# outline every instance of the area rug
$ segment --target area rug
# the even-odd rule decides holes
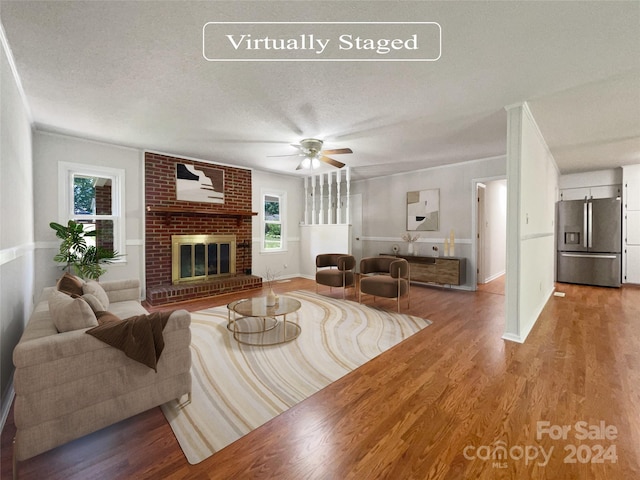
[[[266,347],[239,344],[227,328],[228,311],[225,306],[192,313],[192,403],[182,406],[176,401],[165,404],[162,408],[188,461],[192,464],[198,463],[356,368],[429,325],[429,320],[363,305],[351,301],[334,299],[307,291],[296,291],[284,294],[300,301],[302,306],[298,312],[287,316],[287,320],[298,323],[302,328],[298,339],[288,343]]]

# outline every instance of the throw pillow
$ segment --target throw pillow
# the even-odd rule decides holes
[[[110,312],[106,311],[96,311],[95,314],[99,325],[103,325],[107,323],[114,322],[121,322],[122,320],[114,314]]]
[[[83,285],[82,289],[84,294],[89,294],[93,295],[97,298],[104,308],[101,310],[107,310],[110,304],[108,296],[103,287],[96,281],[90,280]]]
[[[100,312],[107,310],[97,297],[91,294],[87,293],[83,295],[80,297],[83,298],[89,305],[96,315],[97,317],[97,313]]]
[[[88,303],[80,297],[73,298],[66,294],[58,291],[53,291],[48,301],[50,312],[57,330],[60,333],[92,327],[98,325],[97,318]]]
[[[65,272],[63,276],[59,279],[56,285],[58,291],[62,292],[68,295],[75,296],[82,296],[83,292],[83,282],[80,278]]]

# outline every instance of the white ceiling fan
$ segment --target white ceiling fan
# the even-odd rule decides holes
[[[322,150],[323,141],[318,139],[309,138],[301,140],[299,145],[293,143],[292,146],[299,149],[299,153],[290,155],[276,155],[271,157],[299,156],[304,157],[295,170],[304,169],[314,169],[319,167],[321,161],[337,168],[343,168],[345,164],[327,156],[327,155],[350,154],[354,152],[349,148],[342,148],[338,149]]]

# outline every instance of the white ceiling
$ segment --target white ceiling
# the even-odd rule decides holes
[[[296,174],[297,157],[266,158],[271,155],[296,153],[290,145],[310,136],[325,140],[325,148],[352,147],[354,154],[335,157],[351,166],[352,178],[358,179],[501,155],[506,153],[506,106],[527,101],[562,173],[602,169],[640,162],[640,2],[425,2],[275,2],[156,2],[92,1],[42,2],[2,0],[0,16],[37,128],[123,145],[283,173]],[[442,57],[436,62],[207,62],[202,55],[202,29],[208,21],[437,21],[442,27]]]

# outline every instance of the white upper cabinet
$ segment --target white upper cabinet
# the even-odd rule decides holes
[[[623,184],[624,188],[623,197],[623,282],[628,283],[640,284],[640,165],[623,166]]]
[[[587,198],[611,198],[621,196],[622,189],[620,184],[614,185],[602,185],[589,187],[571,188],[565,188],[560,190],[560,200],[581,200]]]
[[[640,210],[640,165],[623,166],[623,180],[625,187],[625,192],[624,204],[628,210]]]

